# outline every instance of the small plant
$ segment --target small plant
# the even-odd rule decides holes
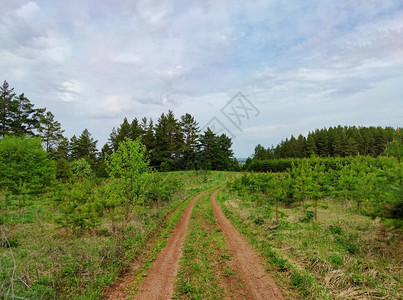
[[[315,215],[315,213],[313,211],[309,210],[307,210],[304,217],[299,220],[304,223],[308,223],[312,221]]]
[[[264,219],[261,217],[256,218],[253,222],[255,223],[253,224],[259,225],[263,225],[264,223]]]
[[[330,256],[330,261],[335,268],[336,268],[342,265],[343,263],[343,258],[336,254],[332,254],[331,258]]]
[[[330,225],[329,228],[330,232],[335,235],[339,235],[343,234],[343,229],[338,225]]]

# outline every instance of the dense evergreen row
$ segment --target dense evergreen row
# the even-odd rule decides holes
[[[280,158],[301,158],[314,156],[325,157],[341,157],[361,155],[366,155],[376,157],[384,153],[386,144],[391,141],[396,130],[391,127],[381,128],[383,127],[343,127],[339,126],[330,128],[318,129],[309,133],[306,138],[301,134],[296,138],[292,136],[283,141],[275,147],[265,148],[260,144],[256,146],[253,156],[254,160],[260,160]]]
[[[147,154],[151,166],[161,171],[201,169],[219,170],[238,169],[237,161],[232,159],[233,153],[231,149],[232,143],[231,139],[224,134],[218,135],[208,129],[204,132],[200,131],[198,124],[190,114],[183,115],[180,119],[176,119],[172,111],[161,115],[156,124],[150,119],[144,118],[140,121],[134,119],[130,124],[126,117],[117,129],[113,129],[108,143],[104,145],[101,151],[97,150],[97,141],[92,137],[90,132],[86,129],[78,137],[74,135],[70,140],[66,138],[59,122],[55,120],[52,113],[42,108],[36,108],[24,94],[18,96],[5,80],[0,89],[0,137],[11,136],[19,136],[40,137],[43,142],[43,147],[57,163],[58,177],[63,178],[69,177],[71,172],[68,167],[68,162],[82,160],[74,165],[84,170],[86,161],[99,177],[106,175],[104,165],[104,158],[117,150],[120,143],[126,139],[134,140],[140,137],[147,150]]]
[[[162,113],[155,125],[151,119],[143,118],[141,123],[135,118],[130,124],[126,117],[118,129],[113,129],[108,142],[103,148],[101,152],[109,154],[116,150],[120,142],[127,138],[134,140],[141,136],[143,142],[146,147],[151,166],[163,171],[176,170],[206,169],[215,170],[226,170],[237,167],[236,161],[232,160],[233,153],[231,149],[232,143],[231,139],[225,135],[218,135],[208,129],[201,134],[198,124],[190,114],[186,114],[177,119],[171,110],[166,114]]]

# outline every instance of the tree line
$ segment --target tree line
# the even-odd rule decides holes
[[[128,119],[124,118],[123,122],[117,129],[113,128],[109,138],[109,142],[102,148],[103,155],[112,153],[116,150],[121,142],[127,138],[134,140],[141,137],[142,141],[145,146],[150,161],[150,165],[157,169],[164,171],[201,169],[218,170],[227,170],[231,168],[235,168],[235,164],[231,148],[232,144],[232,140],[224,134],[220,135],[215,134],[209,127],[203,132],[200,131],[199,126],[194,117],[188,113],[176,119],[173,112],[170,109],[167,114],[163,112],[154,126],[152,119],[143,118],[140,122],[136,117],[129,123]]]
[[[260,144],[256,146],[252,158],[255,160],[263,160],[285,158],[305,158],[313,156],[326,157],[342,157],[362,155],[376,157],[384,153],[386,144],[392,140],[395,133],[395,129],[391,127],[374,127],[338,126],[329,128],[317,129],[308,133],[307,138],[301,134],[297,137],[292,136],[281,141],[276,147],[270,147],[266,148]]]
[[[224,134],[218,135],[208,128],[206,131],[202,132],[193,116],[186,114],[177,119],[172,111],[162,113],[155,124],[152,119],[142,118],[140,122],[136,117],[129,123],[128,119],[124,118],[122,123],[117,128],[113,128],[108,141],[99,152],[97,148],[98,141],[94,139],[87,128],[79,136],[75,135],[69,139],[64,136],[64,131],[52,113],[44,108],[36,108],[24,94],[17,95],[5,80],[0,88],[0,139],[9,136],[17,136],[40,137],[43,143],[43,148],[57,163],[58,178],[70,177],[69,163],[74,162],[73,169],[88,170],[88,166],[99,176],[106,176],[104,161],[105,157],[117,151],[120,143],[127,139],[134,140],[140,138],[146,149],[146,154],[153,168],[164,171],[200,169],[219,170],[226,170],[232,168],[237,168],[237,162],[233,159],[232,140]]]

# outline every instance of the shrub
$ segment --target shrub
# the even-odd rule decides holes
[[[73,173],[71,168],[70,165],[66,159],[62,158],[60,159],[58,159],[56,163],[56,178],[64,182],[66,182],[70,180],[73,176]]]
[[[94,171],[92,170],[91,166],[88,161],[84,158],[80,158],[71,162],[71,168],[73,173],[76,178],[81,179],[85,178],[87,179],[91,179],[95,177]]]
[[[25,191],[34,193],[41,192],[48,186],[55,177],[55,163],[49,158],[47,153],[43,150],[40,138],[14,137],[11,136],[0,139],[0,188],[6,188],[13,192],[17,192],[24,186]]]
[[[125,214],[125,219],[127,220],[132,209],[137,204],[144,204],[144,196],[147,190],[146,184],[149,177],[149,163],[146,157],[146,149],[140,138],[136,140],[125,139],[124,141],[119,144],[118,150],[107,157],[106,164],[109,175],[113,178],[110,192],[113,194],[120,195],[126,211]]]

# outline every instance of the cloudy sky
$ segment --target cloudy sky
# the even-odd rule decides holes
[[[237,157],[248,157],[258,142],[268,147],[287,137],[319,128],[338,125],[403,126],[403,0],[354,0],[302,1],[298,0],[230,1],[213,0],[187,1],[75,0],[53,1],[2,0],[0,15],[0,80],[6,80],[19,93],[24,92],[37,107],[47,107],[62,124],[67,136],[79,135],[85,127],[99,140],[99,149],[106,142],[112,127],[119,125],[125,115],[130,120],[134,118],[151,117],[156,120],[161,113],[172,109],[177,117],[187,112],[195,116],[202,127],[215,121],[216,130],[220,126],[235,138],[233,148]],[[231,102],[225,106],[240,91],[249,101],[242,101],[249,109],[239,111],[241,102]],[[233,108],[233,115],[226,111],[224,107]]]

